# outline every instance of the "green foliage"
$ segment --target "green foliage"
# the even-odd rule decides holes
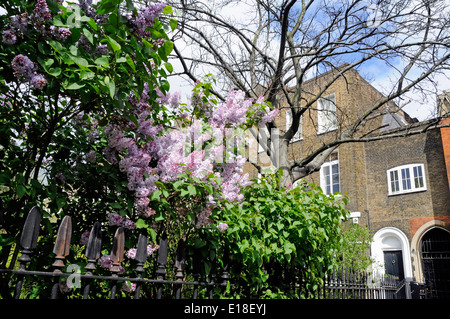
[[[351,269],[357,271],[367,271],[369,267],[373,264],[369,253],[372,240],[372,232],[366,227],[351,223],[344,226],[343,229],[343,241],[340,249],[339,250],[339,262],[340,266],[346,269]]]
[[[221,265],[229,260],[231,273],[236,287],[247,289],[232,292],[234,297],[241,295],[247,296],[274,297],[291,296],[288,291],[272,292],[282,283],[290,285],[289,278],[280,277],[284,271],[297,269],[307,283],[307,288],[313,291],[319,287],[324,273],[337,266],[337,254],[343,242],[342,223],[348,213],[344,208],[347,199],[340,195],[324,195],[320,188],[310,185],[308,191],[299,188],[287,189],[281,186],[279,175],[273,175],[261,179],[246,188],[244,201],[238,205],[229,204],[225,210],[215,212],[213,219],[229,224],[226,233],[217,236],[217,232],[204,230],[202,240],[209,242],[202,245],[207,248],[217,247],[214,254]]]

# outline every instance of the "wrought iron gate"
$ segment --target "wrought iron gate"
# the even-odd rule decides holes
[[[422,264],[425,281],[428,287],[428,298],[436,299],[437,298],[441,299],[450,298],[450,233],[444,229],[438,228],[433,228],[424,235],[421,244]]]

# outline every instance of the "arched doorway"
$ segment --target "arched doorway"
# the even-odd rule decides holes
[[[429,290],[429,298],[450,298],[450,232],[445,229],[438,227],[434,227],[424,234],[421,240],[420,248],[423,274],[424,278]]]
[[[411,278],[412,274],[411,259],[409,242],[405,234],[399,229],[392,227],[386,227],[381,229],[374,235],[373,242],[371,246],[371,255],[375,262],[375,272],[381,277],[388,275],[393,276],[397,281],[401,281],[406,278]]]

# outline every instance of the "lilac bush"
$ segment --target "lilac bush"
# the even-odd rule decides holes
[[[233,203],[242,201],[241,188],[250,185],[249,174],[243,174],[243,167],[247,160],[244,153],[238,153],[226,147],[227,143],[236,142],[245,146],[244,128],[254,125],[259,126],[273,120],[279,110],[272,110],[261,98],[257,100],[246,99],[242,91],[231,90],[223,103],[217,103],[202,83],[198,83],[194,91],[190,104],[191,111],[198,106],[198,97],[202,96],[201,112],[191,113],[186,119],[186,109],[181,104],[174,110],[172,119],[178,123],[177,128],[165,127],[157,123],[150,117],[151,111],[147,103],[148,92],[145,88],[140,98],[130,97],[133,107],[134,121],[123,119],[118,120],[118,124],[109,124],[105,131],[108,143],[105,153],[109,161],[118,165],[127,178],[127,189],[134,194],[134,216],[140,220],[139,227],[146,227],[153,218],[180,226],[185,221],[193,222],[196,227],[207,226],[214,223],[210,216],[214,209],[218,209],[223,201]],[[178,94],[167,94],[159,99],[160,105],[169,104],[173,107],[179,99]],[[120,214],[110,216],[110,224],[124,226]],[[175,187],[180,185],[179,181],[183,181],[183,187],[190,183],[190,199],[184,198],[187,193]],[[170,205],[161,205],[164,197],[169,198]],[[200,194],[193,186],[209,190]],[[164,196],[161,190],[170,190],[169,195]],[[218,230],[226,231],[222,224]],[[190,211],[186,212],[187,206]]]
[[[149,237],[148,255],[158,250],[157,237],[165,231],[175,238],[195,239],[202,230],[226,235],[227,225],[216,213],[227,204],[236,204],[243,200],[242,188],[250,184],[249,176],[242,172],[247,159],[243,151],[246,142],[245,128],[260,126],[272,120],[278,113],[261,99],[247,99],[242,91],[230,90],[224,102],[219,102],[210,92],[211,82],[196,82],[190,102],[182,104],[179,92],[171,92],[166,78],[171,69],[168,58],[173,46],[159,17],[171,14],[171,8],[161,2],[128,12],[119,11],[117,1],[79,1],[78,5],[64,6],[62,1],[38,0],[23,8],[18,5],[19,0],[12,0],[0,23],[2,30],[0,88],[0,142],[2,153],[0,160],[0,183],[8,230],[2,237],[9,244],[12,256],[19,245],[12,245],[22,225],[22,211],[37,204],[45,209],[45,218],[60,218],[67,214],[72,216],[74,233],[79,245],[86,245],[88,230],[99,220],[110,236],[118,226],[126,229],[129,246],[141,231]],[[100,263],[105,269],[109,269],[108,251],[104,251]],[[47,231],[54,232],[55,223],[48,223]],[[177,22],[169,17],[172,30]],[[43,241],[50,241],[53,236],[46,236]]]

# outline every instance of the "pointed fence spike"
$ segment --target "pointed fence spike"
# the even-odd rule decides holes
[[[39,206],[34,206],[29,212],[24,225],[23,230],[21,237],[20,242],[21,247],[25,250],[30,250],[35,249],[37,245],[37,241],[39,233],[41,216],[41,212]]]
[[[135,260],[140,263],[144,263],[146,261],[147,257],[147,238],[145,235],[141,234],[140,233],[138,240],[138,244],[136,252]]]
[[[124,255],[124,248],[125,238],[124,229],[120,226],[116,231],[114,238],[114,240],[112,249],[110,257],[113,265],[112,272],[118,272],[119,270],[119,266],[123,259]]]
[[[185,262],[185,255],[186,251],[185,246],[185,241],[182,239],[180,239],[178,243],[178,245],[176,255],[176,263],[175,267],[179,270],[184,270]]]
[[[30,255],[33,249],[36,248],[39,233],[41,216],[41,212],[38,206],[34,206],[29,212],[25,221],[20,241],[20,245],[22,248],[22,253],[18,260],[20,262],[19,269],[25,271],[27,263],[31,261]],[[23,282],[24,275],[19,275],[15,290],[14,297],[15,299],[19,299],[21,293]]]
[[[161,237],[158,252],[157,263],[162,266],[165,266],[167,262],[168,248],[168,243],[167,234],[165,233],[163,233]]]
[[[61,257],[67,257],[70,251],[71,236],[72,234],[72,226],[71,217],[69,216],[65,216],[62,221],[59,227],[53,251],[54,254]]]
[[[96,222],[92,228],[88,241],[88,243],[86,247],[86,257],[91,260],[95,260],[99,258],[100,257],[101,249],[102,234],[101,230],[101,226],[100,222]]]
[[[55,257],[56,259],[53,265],[56,269],[65,267],[63,261],[70,251],[70,246],[72,231],[72,224],[70,216],[65,216],[62,221],[59,227],[54,247],[53,252],[56,256]]]

